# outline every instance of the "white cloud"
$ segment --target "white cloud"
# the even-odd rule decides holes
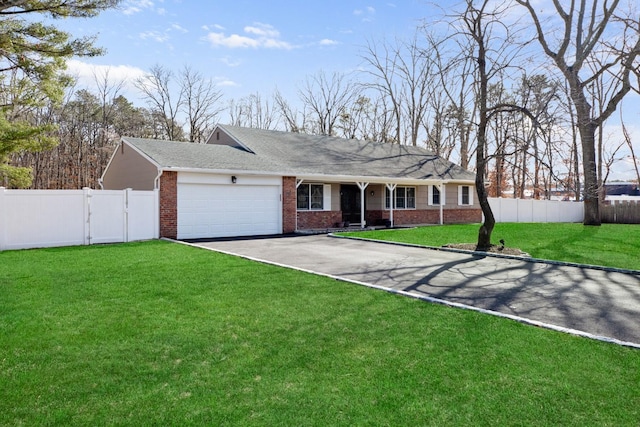
[[[136,79],[145,75],[145,71],[137,67],[125,65],[98,65],[86,63],[78,60],[69,60],[67,63],[67,73],[77,78],[80,86],[87,87],[91,87],[96,85],[96,79],[101,80],[107,77],[110,82],[116,83],[123,82],[126,87],[133,88],[133,83]]]
[[[187,29],[178,24],[174,23],[168,28],[162,32],[160,31],[152,30],[139,33],[140,39],[145,40],[151,40],[160,43],[166,42],[171,39],[170,33],[173,32],[188,33]]]
[[[322,39],[321,41],[320,39],[319,45],[324,46],[331,46],[338,45],[339,43],[338,41],[329,39]]]
[[[225,27],[219,24],[215,24],[214,23],[213,28],[219,31],[225,31],[226,29]],[[211,29],[209,26],[205,25],[202,28],[206,31],[210,31]]]
[[[272,38],[280,38],[280,32],[270,25],[260,23],[256,23],[252,26],[246,26],[243,30],[247,33],[254,34],[261,37]]]
[[[369,6],[363,9],[357,9],[353,11],[354,16],[362,17],[362,21],[365,22],[369,22],[373,21],[376,10],[373,6]]]
[[[227,36],[223,33],[209,33],[207,37],[211,44],[215,46],[219,46],[231,48],[246,48],[250,47],[255,48],[259,47],[260,43],[255,39],[248,37],[235,34]]]
[[[169,38],[168,34],[164,33],[164,34],[157,31],[149,31],[141,33],[139,35],[142,40],[148,40],[148,39],[161,43],[166,41],[170,39]]]
[[[188,30],[178,24],[172,24],[171,27],[173,29],[183,33],[188,33]]]
[[[223,87],[236,87],[241,86],[237,83],[227,78],[225,78],[220,77],[215,79],[216,83],[216,86]]]
[[[288,50],[294,47],[289,43],[280,39],[280,32],[271,25],[259,23],[254,23],[253,25],[244,27],[244,32],[247,35],[233,34],[228,36],[223,32],[210,32],[205,38],[215,47],[238,48],[257,48],[280,49]]]
[[[142,10],[138,8],[133,6],[129,6],[124,9],[123,10],[123,14],[128,15],[132,15],[141,11]]]
[[[123,13],[126,15],[130,15],[141,12],[145,9],[152,9],[154,5],[153,1],[149,0],[129,0],[123,4]]]

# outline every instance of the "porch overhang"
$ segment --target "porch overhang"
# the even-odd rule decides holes
[[[447,184],[453,182],[463,185],[472,185],[476,182],[472,180],[457,180],[434,178],[416,178],[394,177],[361,176],[345,175],[326,175],[292,174],[288,176],[294,176],[301,181],[313,181],[329,183],[353,183],[357,185],[358,182],[365,182],[369,185],[382,185],[393,184],[402,186],[411,185],[415,186],[434,185]]]
[[[436,185],[454,183],[462,185],[475,185],[475,180],[445,179],[436,177],[414,178],[402,177],[380,176],[335,175],[319,174],[299,173],[295,171],[267,171],[235,169],[211,169],[193,168],[169,166],[162,166],[158,168],[165,171],[228,174],[232,175],[236,174],[267,176],[295,177],[299,182],[308,181],[331,183],[348,183],[367,182],[369,185],[374,184],[386,185],[387,184],[394,184],[402,186],[407,185],[412,185],[416,186],[425,185]]]

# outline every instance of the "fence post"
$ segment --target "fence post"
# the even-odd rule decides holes
[[[5,187],[0,187],[0,251],[5,250],[6,248],[6,224],[7,220],[6,219],[7,215],[6,211],[7,209],[6,204],[5,191]]]
[[[129,221],[129,206],[131,202],[132,194],[132,188],[128,188],[123,191],[124,195],[124,210],[123,214],[124,216],[123,220],[124,224],[124,243],[129,242],[129,237],[130,233],[129,226],[130,228]]]
[[[90,200],[92,196],[92,190],[87,187],[83,187],[83,199],[84,221],[83,245],[91,245],[92,234],[91,223],[91,205]]]

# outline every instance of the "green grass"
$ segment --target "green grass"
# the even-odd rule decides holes
[[[604,224],[600,227],[586,226],[570,223],[497,223],[492,234],[492,243],[496,244],[504,238],[506,246],[518,248],[536,258],[640,270],[640,225]],[[342,234],[359,237],[432,246],[439,246],[455,243],[477,243],[479,224],[432,226],[407,229],[381,230]]]
[[[432,304],[321,277],[176,244],[158,241],[132,244],[1,252],[0,257],[0,425],[214,425],[218,426],[339,425],[636,425],[640,417],[640,351],[528,326],[508,320]]]

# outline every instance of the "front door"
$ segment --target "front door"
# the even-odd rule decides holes
[[[356,223],[361,223],[361,190],[355,185],[341,185],[340,193],[341,195],[341,202],[342,220],[353,224]]]

